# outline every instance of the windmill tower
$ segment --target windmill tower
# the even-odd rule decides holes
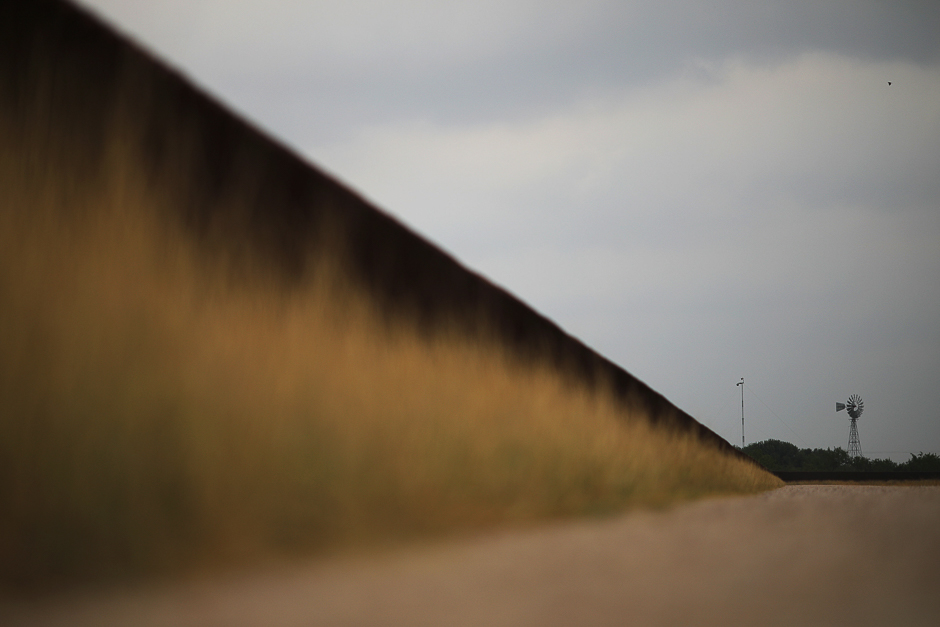
[[[851,458],[860,457],[862,456],[857,426],[857,421],[864,409],[864,404],[860,396],[854,394],[850,396],[845,404],[836,402],[836,411],[846,410],[850,418],[850,429],[849,436],[848,453]]]

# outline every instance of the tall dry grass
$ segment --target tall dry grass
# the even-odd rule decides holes
[[[520,362],[494,343],[443,332],[429,338],[404,323],[390,325],[343,276],[341,246],[321,249],[304,284],[287,288],[263,266],[235,262],[166,218],[166,196],[142,172],[117,132],[99,176],[79,177],[53,153],[22,148],[43,143],[0,142],[0,369],[0,579],[4,587],[52,585],[181,571],[276,557],[325,553],[484,526],[663,504],[694,496],[754,492],[779,485],[768,473],[676,433],[655,429],[603,391],[592,393],[551,368]]]

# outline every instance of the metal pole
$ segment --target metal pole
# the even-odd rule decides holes
[[[740,382],[735,385],[741,386],[741,396],[742,418],[742,450],[745,446],[744,423],[744,378],[742,377]]]

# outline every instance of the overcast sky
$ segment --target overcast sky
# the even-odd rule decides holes
[[[740,377],[745,377],[746,442],[777,438],[805,447],[847,447],[849,419],[833,405],[856,393],[866,402],[858,430],[865,455],[905,460],[910,452],[940,452],[940,2],[894,0],[625,2],[493,0],[467,1],[81,0],[246,117],[493,281],[502,285],[733,443],[741,443]]]

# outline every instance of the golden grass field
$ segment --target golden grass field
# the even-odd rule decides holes
[[[176,218],[175,191],[183,186],[189,170],[185,160],[155,177],[140,155],[141,134],[131,113],[118,107],[96,134],[98,149],[84,154],[81,141],[60,139],[67,126],[41,79],[31,83],[27,109],[4,105],[0,126],[0,586],[7,590],[156,576],[370,547],[492,526],[661,505],[703,495],[757,492],[782,484],[763,469],[667,424],[659,425],[601,385],[587,386],[551,364],[521,358],[486,333],[469,335],[445,324],[430,334],[404,317],[386,317],[365,289],[348,278],[342,230],[325,229],[301,279],[288,283],[247,244],[196,236]],[[217,203],[235,206],[256,192],[232,182]],[[185,129],[173,144],[186,147]]]

